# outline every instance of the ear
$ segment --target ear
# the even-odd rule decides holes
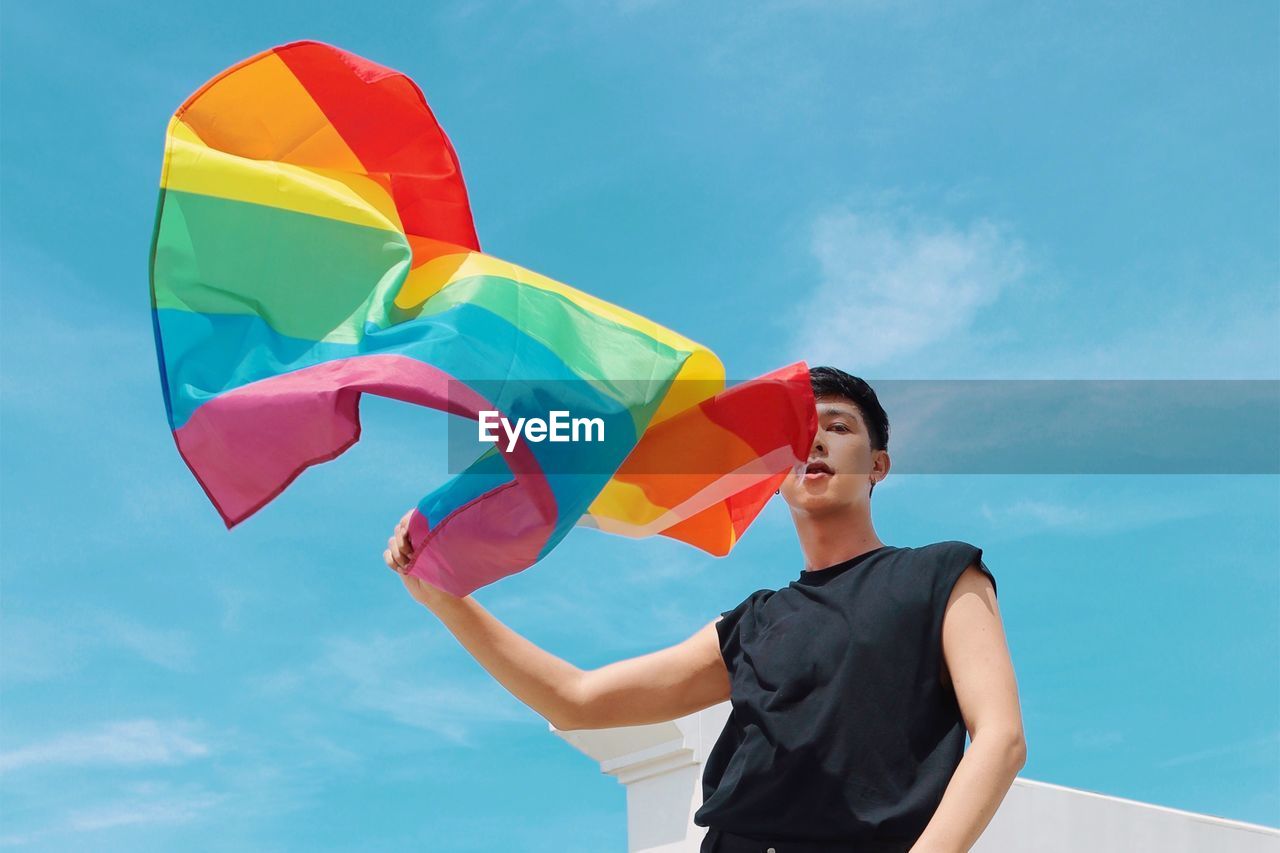
[[[891,465],[891,460],[887,450],[875,450],[872,455],[872,473],[874,476],[875,482],[879,483],[888,475]]]

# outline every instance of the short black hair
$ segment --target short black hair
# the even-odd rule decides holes
[[[826,366],[812,367],[809,371],[814,398],[833,396],[844,397],[851,401],[858,409],[868,430],[872,450],[887,450],[889,435],[889,424],[888,417],[875,392],[866,381],[836,368]]]

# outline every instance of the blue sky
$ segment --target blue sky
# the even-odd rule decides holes
[[[747,11],[669,3],[265,4],[7,4],[3,8],[2,393],[0,843],[38,849],[400,849],[430,837],[435,850],[624,850],[625,791],[492,680],[380,562],[393,523],[444,475],[443,416],[366,396],[363,441],[337,461],[310,470],[257,516],[228,533],[176,452],[165,419],[149,316],[147,261],[166,118],[193,89],[236,60],[294,38],[320,38],[412,75],[460,152],[484,249],[660,321],[715,350],[739,379],[803,358],[874,378],[1280,378],[1279,22],[1274,4],[820,3],[759,3]],[[997,579],[1031,747],[1024,777],[1248,821],[1280,826],[1280,487],[1275,476],[910,476],[891,477],[875,493],[877,531],[891,545],[961,538],[979,545]],[[786,506],[773,502],[731,557],[716,560],[672,541],[635,542],[580,529],[540,565],[476,593],[482,604],[537,644],[586,668],[676,643],[757,588],[786,585],[802,564]]]

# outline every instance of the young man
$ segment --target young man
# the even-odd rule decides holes
[[[994,580],[975,546],[950,540],[919,548],[887,547],[876,534],[869,509],[873,487],[889,473],[888,418],[868,383],[832,367],[810,370],[820,421],[803,475],[790,474],[779,490],[790,507],[805,563],[797,578],[784,588],[758,590],[679,645],[586,672],[537,647],[502,624],[470,597],[458,598],[400,572],[411,595],[434,612],[472,655],[509,691],[563,731],[668,721],[732,698],[732,713],[703,770],[704,801],[693,820],[708,829],[703,853],[819,853],[823,851],[886,851],[920,853],[967,851],[984,830],[1026,759],[1016,682],[996,601]],[[383,558],[397,572],[407,565],[404,516]]]

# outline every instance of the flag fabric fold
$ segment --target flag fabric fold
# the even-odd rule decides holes
[[[360,438],[359,397],[368,392],[474,420],[491,410],[514,422],[562,410],[603,423],[603,440],[592,442],[521,441],[480,453],[468,467],[418,501],[408,528],[416,553],[409,572],[459,596],[537,563],[577,524],[627,536],[667,535],[719,556],[728,553],[792,466],[805,458],[817,424],[807,367],[801,362],[726,389],[723,365],[706,347],[620,307],[480,251],[457,156],[419,89],[408,77],[329,45],[298,41],[249,58],[212,79],[183,104],[169,122],[151,261],[152,317],[166,411],[178,450],[229,529],[256,513],[309,466],[338,457]]]

